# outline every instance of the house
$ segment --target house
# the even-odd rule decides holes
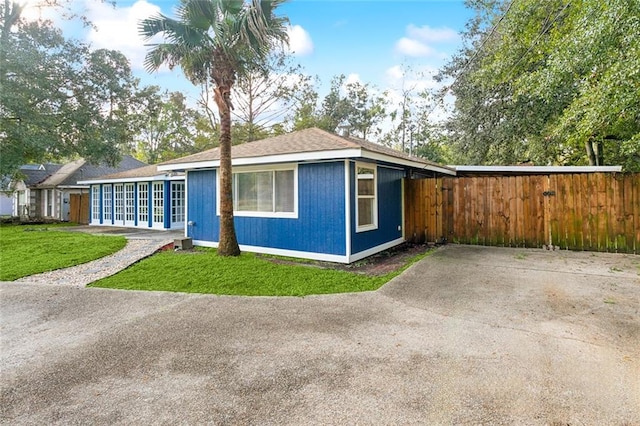
[[[13,215],[19,217],[23,220],[48,220],[75,221],[81,223],[86,223],[88,219],[88,195],[89,185],[79,184],[81,180],[140,167],[146,164],[126,155],[114,168],[103,164],[97,165],[90,164],[83,159],[76,160],[63,165],[53,164],[24,165],[19,169],[23,179],[12,184],[14,203]]]
[[[367,141],[336,135],[316,128],[312,128],[232,147],[234,210],[236,234],[241,250],[345,263],[350,263],[404,242],[403,179],[420,176],[456,175],[453,169],[415,157]],[[219,148],[158,164],[158,171],[185,172],[186,188],[186,236],[191,237],[196,245],[217,247],[219,235]],[[97,207],[100,189],[91,189]]]
[[[147,166],[82,181],[79,182],[90,187],[89,225],[146,228],[162,230],[173,229],[183,229],[185,225],[185,180],[184,173],[164,171],[159,171],[156,165]]]

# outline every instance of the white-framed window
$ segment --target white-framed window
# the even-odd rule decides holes
[[[125,213],[125,222],[135,222],[135,188],[133,183],[126,183],[124,186],[125,203],[124,207]]]
[[[124,213],[124,199],[123,184],[114,184],[114,218],[115,222],[119,224],[123,221]]]
[[[159,224],[164,225],[164,182],[153,182],[152,186],[153,194],[153,224]]]
[[[100,185],[93,185],[92,188],[92,222],[96,222],[99,223],[100,219]]]
[[[103,220],[107,223],[111,223],[112,219],[112,184],[104,184],[103,187]]]
[[[233,199],[234,215],[241,216],[268,217],[297,218],[297,165],[292,165],[275,167],[245,168],[233,172]],[[219,195],[218,197],[218,215],[219,213]],[[218,180],[218,195],[219,193],[219,178]]]
[[[138,224],[148,226],[149,212],[149,201],[148,197],[149,193],[149,184],[145,182],[146,183],[138,183]]]
[[[356,222],[357,220],[356,232],[359,232],[377,229],[377,171],[375,165],[364,163],[356,163]]]
[[[185,218],[185,186],[184,182],[171,182],[171,219],[172,223],[180,223],[184,222]]]

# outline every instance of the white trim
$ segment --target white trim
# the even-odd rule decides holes
[[[379,197],[377,186],[378,186],[377,169],[378,165],[375,163],[355,162],[354,184],[355,206],[355,217],[356,233],[364,232],[378,229],[378,195]],[[372,224],[362,225],[363,226],[358,225],[359,221],[359,209],[358,178],[358,167],[368,168],[373,169],[373,187],[374,193],[372,199],[373,199],[372,212]],[[366,199],[371,199],[371,196],[366,196]]]
[[[299,210],[298,205],[298,164],[291,163],[289,164],[267,165],[260,166],[236,167],[232,172],[232,183],[233,181],[233,174],[240,173],[262,172],[289,171],[293,170],[294,174],[294,212],[276,212],[244,211],[237,211],[234,209],[233,213],[234,217],[250,217],[273,218],[298,219]],[[220,217],[220,170],[217,168],[216,177],[216,215]],[[273,195],[275,198],[275,191]]]
[[[584,173],[607,172],[622,172],[622,166],[480,166],[458,165],[453,166],[449,166],[454,168],[459,172],[499,172],[534,173]]]
[[[427,164],[421,162],[398,158],[388,155],[370,151],[363,150],[363,155],[360,157],[378,161],[382,161],[394,164],[397,164],[413,168],[432,171],[453,176],[456,176],[456,171],[446,166],[442,166]]]
[[[307,161],[352,159],[363,158],[420,169],[432,171],[455,176],[456,172],[446,166],[439,166],[397,157],[367,150],[364,148],[350,148],[344,149],[271,155],[256,157],[245,157],[232,159],[232,166],[255,165],[278,163],[286,163]],[[167,171],[219,167],[221,161],[217,160],[208,160],[206,161],[192,161],[192,162],[158,165],[158,171]]]
[[[241,251],[256,253],[277,255],[280,256],[292,257],[315,260],[339,263],[348,263],[347,256],[341,255],[336,255],[321,253],[292,250],[264,247],[258,246],[240,245],[239,247]],[[218,242],[214,242],[202,240],[194,240],[192,244],[199,246],[217,248],[219,243]]]
[[[164,174],[154,176],[136,177],[132,177],[109,179],[99,179],[80,181],[76,182],[79,184],[86,184],[91,185],[101,183],[120,183],[143,182],[173,180],[183,180],[185,179],[184,175],[168,176]]]
[[[344,187],[345,195],[345,225],[346,231],[345,235],[346,253],[347,259],[351,254],[351,219],[350,214],[351,210],[350,199],[350,161],[346,159],[344,161],[344,167],[345,189]]]
[[[399,238],[383,244],[382,244],[349,256],[348,263],[351,263],[372,255],[384,250],[391,248],[405,242],[405,238]]]

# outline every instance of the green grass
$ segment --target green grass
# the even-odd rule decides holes
[[[136,263],[129,268],[115,275],[95,282],[91,286],[108,288],[233,295],[268,296],[303,296],[317,294],[356,292],[375,290],[396,276],[414,262],[424,257],[427,253],[420,254],[409,260],[402,268],[383,276],[370,276],[340,270],[326,269],[311,265],[298,265],[274,263],[265,258],[249,253],[243,253],[238,257],[219,257],[213,249],[200,249],[193,252],[162,252]]]
[[[1,225],[0,230],[0,281],[9,281],[30,275],[85,263],[113,253],[121,249],[126,245],[125,237],[107,236],[98,236],[75,232],[65,232],[59,229],[65,225]]]

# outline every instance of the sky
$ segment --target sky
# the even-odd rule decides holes
[[[319,77],[321,84],[319,90],[321,98],[326,93],[332,76],[344,74],[348,82],[357,81],[373,85],[380,91],[387,90],[397,97],[403,84],[403,67],[424,73],[421,78],[405,77],[404,82],[417,90],[439,86],[431,77],[461,46],[460,32],[473,13],[465,7],[462,0],[290,0],[277,9],[277,13],[289,17],[290,48],[296,62],[301,64],[306,74]],[[77,23],[61,22],[67,34],[90,43],[95,48],[108,48],[122,51],[130,60],[134,74],[145,84],[156,84],[164,89],[184,91],[194,103],[199,94],[199,88],[191,85],[179,71],[164,69],[152,74],[145,71],[142,64],[148,48],[137,33],[137,25],[140,20],[159,13],[172,17],[178,0],[116,0],[116,7],[96,0],[74,0],[74,4],[94,23],[96,30],[83,28]],[[30,2],[38,0],[22,0]],[[28,13],[44,13],[33,11]]]

